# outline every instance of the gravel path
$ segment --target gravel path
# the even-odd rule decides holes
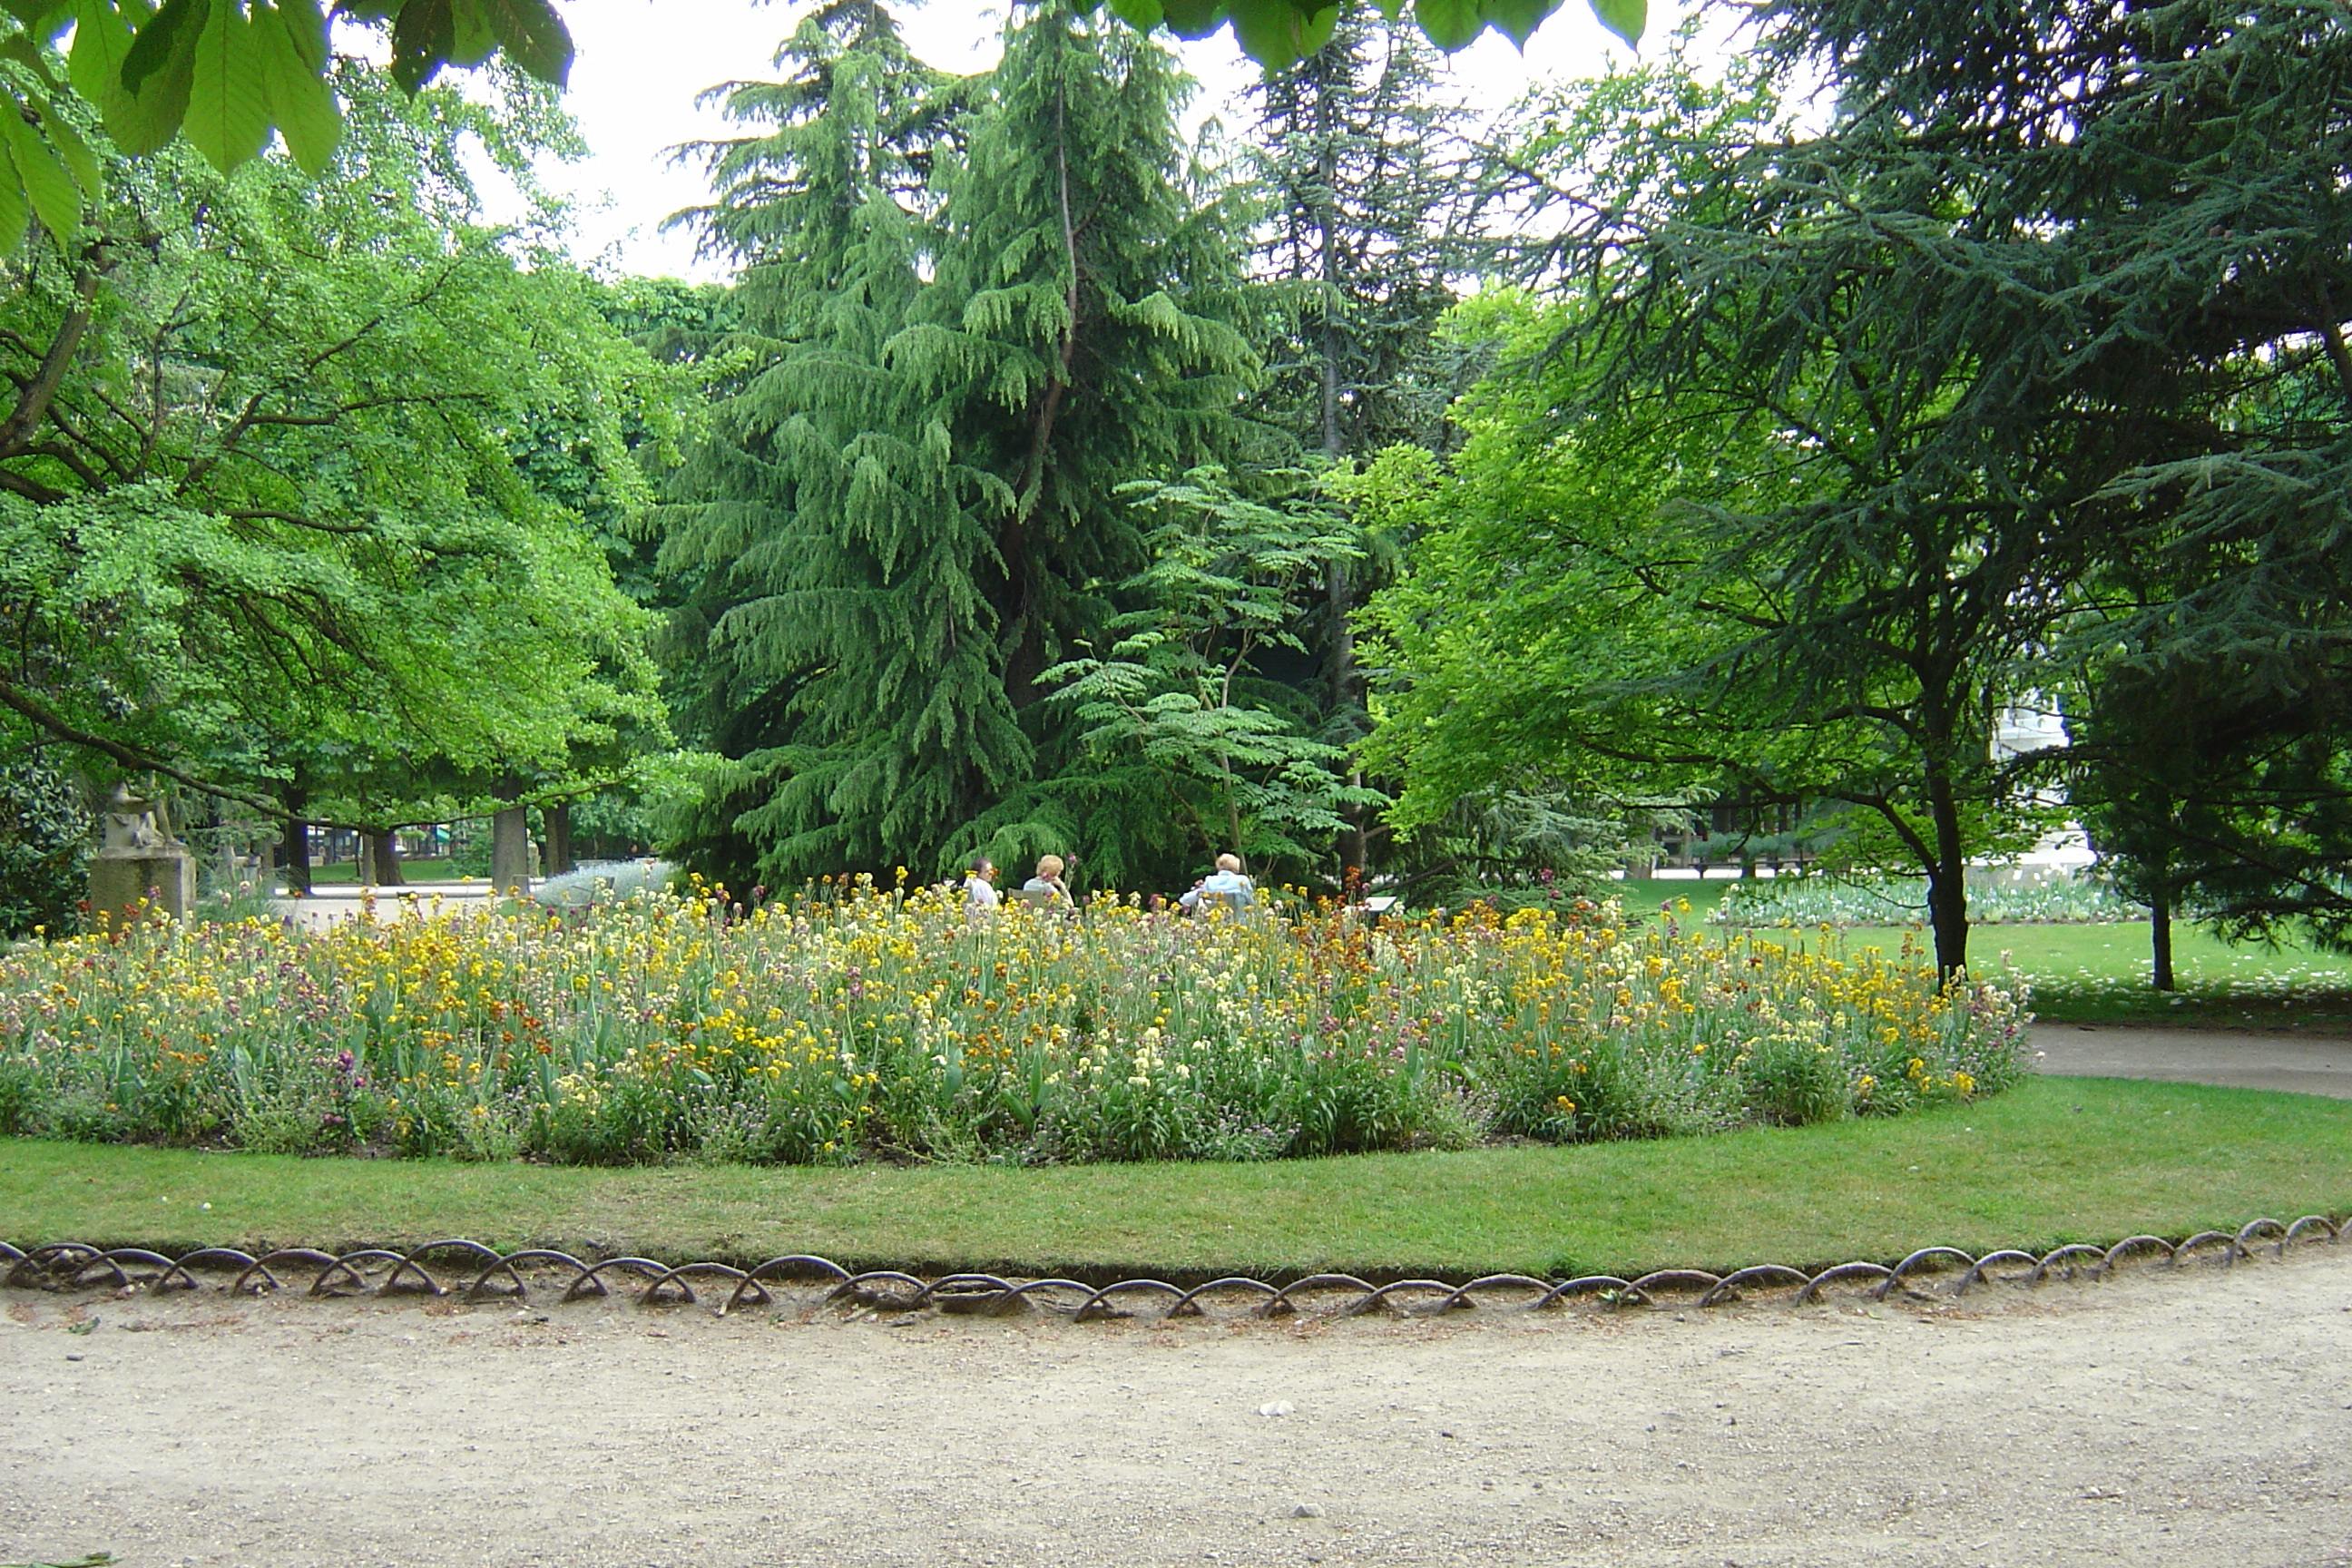
[[[2307,1037],[2289,1031],[2220,1031],[2040,1023],[2031,1026],[2031,1044],[2042,1054],[2038,1070],[2053,1075],[2127,1078],[2292,1091],[2336,1098],[2352,1098],[2352,1039]]]
[[[2352,1564],[2352,1243],[2258,1263],[1972,1295],[1963,1307],[1752,1304],[1711,1311],[1475,1313],[1432,1321],[1068,1324],[1056,1320],[747,1318],[594,1303],[538,1309],[182,1298],[84,1302],[11,1292],[0,1311],[0,1561],[56,1561],[106,1549],[129,1564],[667,1565],[796,1564]]]

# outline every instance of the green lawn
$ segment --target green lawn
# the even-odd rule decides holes
[[[2177,991],[2168,996],[2153,990],[2149,925],[1986,924],[1971,929],[1969,952],[1974,967],[1989,973],[2003,953],[2034,982],[2034,1012],[2049,1021],[2207,1027],[2286,1028],[2352,1033],[2352,958],[2291,942],[2275,949],[2226,944],[2201,929],[2180,923],[2173,927]],[[1629,911],[1648,916],[1688,900],[1686,921],[1697,921],[1718,904],[1730,882],[1641,879],[1611,885]],[[1843,933],[1848,947],[1874,945],[1895,952],[1908,934],[1923,952],[1933,949],[1925,928],[1856,927]],[[1780,940],[1818,942],[1817,932],[1782,931]]]
[[[1688,922],[1699,922],[1719,904],[1727,889],[1734,884],[1730,879],[1706,880],[1649,879],[1632,879],[1609,885],[1609,895],[1620,899],[1628,911],[1649,916],[1670,907],[1677,916]],[[1686,914],[1679,906],[1685,901],[1691,906]]]
[[[2226,944],[2202,930],[2177,925],[2173,933],[2177,991],[2168,997],[2151,987],[2150,927],[2144,923],[2097,925],[1985,925],[1970,931],[1971,966],[1989,973],[2002,956],[2034,980],[2033,1010],[2051,1021],[2217,1027],[2304,1028],[2315,1033],[2352,1029],[2352,959],[2294,944],[2273,949]],[[1850,947],[1874,943],[1894,951],[1907,933],[1901,928],[1855,928],[1844,937]],[[1924,947],[1928,942],[1924,931],[1913,938]]]
[[[1888,1258],[1932,1242],[1979,1250],[2238,1226],[2257,1215],[2352,1209],[2352,1103],[2285,1094],[2113,1080],[2035,1079],[1980,1104],[1897,1119],[1657,1142],[1355,1157],[1264,1164],[1102,1165],[1031,1170],[967,1167],[578,1169],[528,1165],[330,1160],[0,1140],[0,1237],[21,1246],[62,1239],[150,1247],[410,1244],[447,1237],[742,1261],[805,1249],[856,1265],[1186,1278],[1338,1268],[1381,1275],[1598,1271]]]
[[[460,880],[460,873],[451,869],[450,862],[445,859],[418,858],[403,860],[401,864],[404,877],[408,883],[453,882]],[[350,885],[356,880],[356,866],[352,861],[313,866],[311,872],[312,885],[333,884]]]

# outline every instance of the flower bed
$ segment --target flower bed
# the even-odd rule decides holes
[[[572,918],[531,908],[301,932],[265,921],[147,930],[24,947],[0,960],[0,1131],[113,1141],[222,1142],[251,1148],[622,1163],[689,1155],[760,1162],[847,1162],[872,1156],[1030,1161],[1270,1157],[1473,1143],[1501,1135],[1577,1142],[1886,1113],[1999,1089],[2020,1071],[2021,995],[1987,984],[1942,991],[1917,955],[1806,952],[1758,937],[1628,927],[1612,906],[1468,915],[1372,931],[1297,903],[1247,920],[1180,921],[1104,898],[1076,921],[1013,908],[975,930],[955,903],[859,886],[743,916],[718,899],[642,898]]]

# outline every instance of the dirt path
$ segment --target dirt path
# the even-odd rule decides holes
[[[1725,1310],[1237,1324],[736,1317],[592,1303],[537,1310],[287,1300],[0,1299],[0,1562],[55,1561],[107,1549],[129,1564],[2352,1564],[2352,1243],[2223,1271],[2147,1272],[2099,1286],[1999,1287],[1956,1308],[1749,1305]]]
[[[2337,1098],[2352,1098],[2352,1039],[2307,1037],[2291,1031],[2265,1030],[2225,1031],[2038,1023],[2031,1027],[2031,1044],[2042,1054],[2035,1065],[2041,1072],[2064,1076],[2116,1077],[2293,1091]]]

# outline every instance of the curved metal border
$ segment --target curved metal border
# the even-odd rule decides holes
[[[1381,1311],[1426,1316],[1479,1307],[1481,1293],[1510,1296],[1521,1310],[1543,1310],[1591,1297],[1605,1309],[1656,1304],[1660,1297],[1696,1295],[1703,1309],[1738,1300],[1748,1287],[1794,1288],[1791,1305],[1813,1304],[1830,1286],[1867,1280],[1866,1296],[1882,1300],[1896,1290],[1936,1300],[1908,1282],[1940,1264],[1958,1271],[1948,1300],[1998,1277],[2032,1288],[2052,1278],[2103,1279],[2133,1258],[2159,1253],[2169,1268],[2217,1252],[2224,1268],[2252,1258],[2259,1244],[2276,1258],[2301,1242],[2341,1243],[2352,1223],[2315,1213],[2286,1222],[2263,1215],[2235,1230],[2204,1229],[2180,1241],[2138,1233],[2105,1247],[2086,1243],[2063,1244],[2042,1255],[2005,1248],[1977,1257],[1949,1246],[1919,1247],[1892,1265],[1858,1259],[1811,1271],[1777,1263],[1756,1264],[1724,1275],[1691,1268],[1659,1268],[1633,1279],[1594,1274],[1559,1280],[1504,1272],[1459,1282],[1412,1278],[1378,1285],[1349,1273],[1318,1273],[1281,1285],[1244,1276],[1223,1277],[1187,1289],[1150,1277],[1097,1285],[1063,1278],[1014,1279],[986,1272],[952,1272],[929,1280],[893,1268],[857,1272],[814,1253],[777,1256],[747,1269],[713,1259],[671,1264],[633,1255],[590,1262],[556,1248],[523,1248],[508,1254],[467,1238],[450,1237],[401,1251],[370,1247],[339,1254],[299,1247],[255,1255],[231,1247],[203,1247],[173,1258],[152,1250],[58,1240],[24,1249],[0,1241],[0,1288],[166,1291],[204,1289],[198,1269],[235,1276],[220,1289],[231,1295],[285,1289],[309,1269],[308,1296],[322,1298],[411,1294],[528,1300],[527,1269],[567,1272],[561,1302],[611,1295],[605,1276],[635,1273],[644,1282],[633,1298],[638,1307],[698,1303],[694,1281],[716,1279],[730,1287],[709,1309],[721,1318],[747,1305],[773,1306],[788,1282],[813,1282],[822,1289],[815,1304],[894,1311],[1008,1312],[1035,1307],[1081,1321],[1135,1316],[1115,1300],[1138,1296],[1165,1302],[1163,1317],[1206,1316],[1208,1301],[1238,1294],[1252,1299],[1246,1315],[1265,1318],[1293,1314],[1311,1300],[1321,1316],[1342,1317]],[[426,1269],[428,1257],[478,1266],[461,1292]]]

